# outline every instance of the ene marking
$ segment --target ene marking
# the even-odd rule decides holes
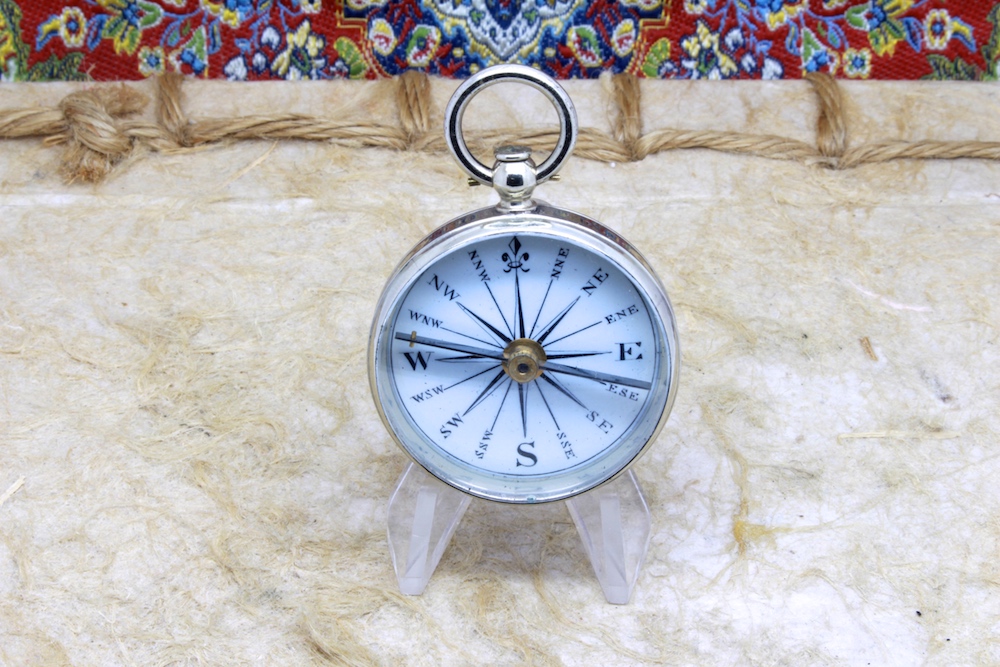
[[[631,315],[638,313],[639,311],[634,304],[627,307],[626,309],[618,311],[604,317],[608,324],[612,324]]]

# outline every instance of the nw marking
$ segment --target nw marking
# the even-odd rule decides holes
[[[427,284],[432,285],[436,290],[441,291],[452,301],[460,295],[445,282],[439,280],[438,276],[435,274]]]

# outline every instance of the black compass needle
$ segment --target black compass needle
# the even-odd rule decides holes
[[[505,374],[503,370],[500,370],[492,379],[489,383],[462,415],[465,416],[492,394],[499,386],[498,383]]]
[[[576,304],[581,297],[577,297],[557,315],[549,324],[544,327],[542,332],[536,340],[541,345],[546,339]]]
[[[515,292],[516,310],[515,319],[517,323],[519,334],[518,338],[526,338],[525,329],[525,325],[523,311],[523,305],[520,291],[518,274],[515,271]]]
[[[523,383],[518,383],[518,387],[521,415],[522,426],[524,437],[527,437],[526,417],[527,415],[527,384]]]
[[[547,400],[540,384],[535,386],[536,387],[549,414],[557,430],[557,431],[561,430],[557,421],[554,413]]]
[[[399,332],[395,332],[394,339],[459,352],[478,357],[499,360],[503,360],[503,356],[502,351],[487,349],[420,336]]]
[[[505,343],[511,342],[512,338],[495,327],[478,315],[460,303],[456,302],[460,309],[475,320],[478,323],[496,336]]]
[[[565,359],[592,356],[597,356],[612,353],[609,351],[594,352],[574,351],[554,351],[550,353],[546,351],[546,358],[550,360],[553,359]]]
[[[547,382],[558,391],[566,396],[582,407],[586,410],[589,410],[586,405],[581,402],[577,397],[558,380],[548,375],[543,374],[539,378]]]
[[[647,390],[652,389],[652,384],[649,382],[606,373],[578,368],[561,364],[557,364],[546,362],[543,367],[544,373],[560,373],[588,379],[607,384],[614,384]]]
[[[506,318],[490,287],[488,283],[484,282],[483,284],[486,288],[492,299],[505,325],[510,333],[512,338],[514,337],[513,329],[511,327],[507,322]],[[465,308],[459,304],[463,309]],[[507,339],[508,341],[511,339]]]
[[[540,316],[554,281],[555,280],[551,279],[550,280],[538,311],[535,318],[528,337],[531,338],[533,335],[538,322]]]

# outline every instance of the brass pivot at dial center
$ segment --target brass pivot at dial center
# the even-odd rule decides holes
[[[527,338],[519,338],[510,342],[504,350],[503,368],[510,378],[519,383],[526,383],[532,381],[542,374],[544,364],[546,360],[546,355],[541,345],[535,341]]]

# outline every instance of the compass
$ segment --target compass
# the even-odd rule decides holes
[[[533,186],[555,174],[574,148],[577,116],[567,95],[554,81],[533,69],[519,66],[500,66],[484,70],[460,86],[446,111],[446,137],[454,156],[475,181],[494,187],[501,203],[457,217],[430,234],[405,257],[389,279],[375,312],[369,351],[370,380],[377,407],[389,433],[418,466],[447,485],[472,496],[499,502],[525,504],[569,499],[617,478],[647,449],[666,420],[676,393],[680,357],[676,325],[670,302],[656,274],[635,248],[613,231],[591,218],[532,199]],[[501,146],[491,168],[479,162],[469,151],[462,136],[462,118],[469,101],[480,90],[503,80],[524,83],[545,93],[561,117],[560,139],[551,155],[537,167],[528,148]]]

